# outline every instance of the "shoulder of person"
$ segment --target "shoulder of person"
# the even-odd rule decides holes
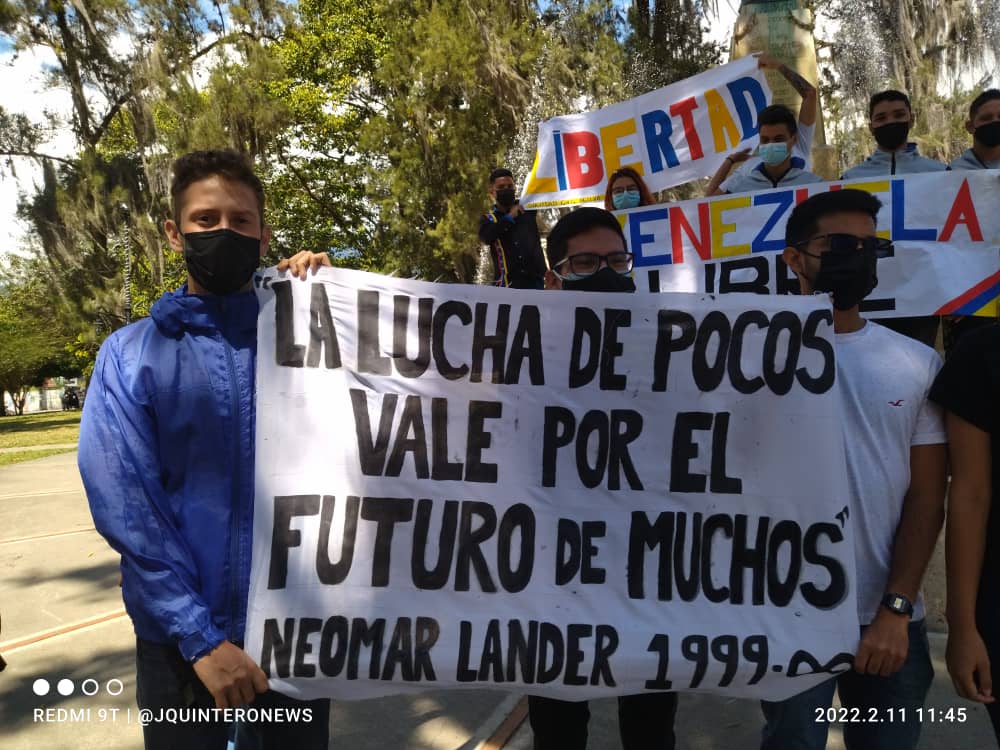
[[[950,165],[932,158],[919,155],[918,160],[925,172],[926,171],[947,171],[951,169]]]
[[[992,359],[1000,363],[1000,321],[969,332],[962,336],[955,350],[955,354],[966,356],[974,353],[979,360]]]
[[[819,175],[806,170],[803,170],[799,175],[799,181],[802,183],[813,183],[826,182],[825,178]]]
[[[840,179],[852,179],[856,176],[864,176],[872,167],[872,157],[869,157],[860,163],[854,165],[843,172]]]
[[[523,223],[530,224],[537,232],[537,211],[533,210],[525,209],[519,214],[516,220]]]
[[[744,192],[756,189],[762,186],[771,187],[770,183],[765,181],[757,176],[759,174],[757,170],[748,170],[750,171],[736,173],[727,178],[719,187],[728,193],[733,193]]]
[[[976,159],[971,149],[968,149],[949,163],[950,169],[958,171],[984,169],[983,165]]]
[[[930,367],[935,373],[941,367],[942,359],[939,353],[933,348],[908,336],[895,331],[874,321],[875,325],[872,332],[877,343],[872,344],[891,352],[893,357],[898,358],[898,362],[901,369],[909,366],[918,372]]]

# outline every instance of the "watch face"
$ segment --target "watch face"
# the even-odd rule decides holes
[[[883,600],[883,604],[892,611],[899,614],[911,614],[913,610],[912,605],[905,597],[897,594],[887,594]]]

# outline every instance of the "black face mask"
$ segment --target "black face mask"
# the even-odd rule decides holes
[[[515,192],[513,188],[509,188],[507,189],[501,189],[496,191],[496,199],[497,205],[505,208],[509,208],[513,206],[515,202]]]
[[[189,274],[202,287],[215,295],[227,295],[237,291],[249,282],[260,262],[260,240],[228,229],[183,234],[185,261]]]
[[[820,256],[820,269],[813,283],[814,291],[833,293],[833,306],[838,310],[848,310],[859,304],[878,285],[877,272],[877,256],[874,248],[863,248],[844,250],[829,250]]]
[[[975,140],[987,148],[993,148],[1000,145],[1000,120],[995,120],[980,126],[975,129],[974,136]]]
[[[890,151],[895,151],[907,142],[907,138],[910,128],[910,122],[894,122],[873,129],[873,134],[876,141],[883,149]]]
[[[566,290],[572,290],[594,292],[636,292],[635,284],[631,276],[620,274],[607,267],[602,267],[595,273],[585,278],[576,280],[564,279],[561,287]]]

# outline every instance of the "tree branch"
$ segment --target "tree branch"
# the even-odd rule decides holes
[[[4,150],[0,152],[0,156],[7,157],[23,157],[32,158],[40,160],[50,160],[59,162],[68,165],[72,165],[76,162],[66,158],[30,151]]]

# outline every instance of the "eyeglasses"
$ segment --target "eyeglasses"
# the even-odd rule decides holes
[[[639,193],[639,189],[636,185],[632,185],[627,187],[613,187],[611,191],[612,195],[619,195],[627,192],[632,193]]]
[[[632,253],[619,251],[606,254],[590,253],[580,253],[569,256],[555,265],[554,270],[567,263],[571,274],[566,274],[556,271],[557,275],[564,280],[577,280],[591,276],[600,270],[602,263],[616,273],[623,275],[631,272],[634,264],[634,257]]]
[[[804,254],[819,259],[820,254],[810,253],[801,248],[816,240],[827,239],[830,250],[836,252],[847,252],[862,248],[875,253],[876,257],[880,258],[891,257],[894,251],[892,240],[871,236],[861,237],[844,233],[829,233],[820,235],[792,244]]]

